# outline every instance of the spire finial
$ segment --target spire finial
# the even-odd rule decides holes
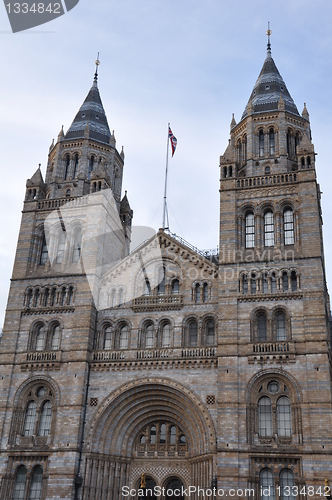
[[[270,54],[271,54],[271,48],[270,37],[272,33],[272,30],[270,30],[270,22],[268,22],[268,30],[266,31],[266,35],[268,36],[267,53]]]
[[[96,67],[94,77],[94,82],[96,82],[97,84],[98,76],[98,66],[100,65],[99,56],[99,51],[97,57],[97,58],[95,62]]]

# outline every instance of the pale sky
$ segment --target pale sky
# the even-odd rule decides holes
[[[218,244],[219,206],[219,157],[227,146],[232,112],[239,121],[266,56],[266,38],[267,21],[271,23],[272,56],[301,114],[305,101],[310,117],[313,140],[317,154],[316,170],[322,193],[326,265],[328,282],[332,284],[332,193],[330,155],[332,103],[331,92],[332,36],[331,32],[332,4],[331,0],[279,0],[274,2],[257,0],[80,0],[78,6],[57,20],[26,32],[12,34],[4,5],[0,10],[1,113],[0,118],[1,167],[3,179],[0,203],[1,230],[0,255],[0,327],[2,326],[25,192],[26,179],[31,177],[40,162],[44,176],[49,146],[60,130],[62,123],[67,130],[92,84],[96,54],[100,51],[99,87],[110,128],[114,129],[118,150],[123,144],[126,156],[123,190],[127,190],[130,203],[134,213],[134,224],[152,226],[157,230],[161,225],[167,134],[167,123],[170,123],[179,143],[174,158],[170,160],[168,193],[171,230],[201,249],[216,248]]]

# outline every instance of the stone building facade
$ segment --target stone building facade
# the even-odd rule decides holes
[[[252,489],[257,498],[286,498],[298,488],[302,498],[323,496],[325,478],[332,480],[332,438],[330,308],[325,275],[319,186],[316,179],[315,154],[306,105],[300,115],[275,64],[269,46],[264,64],[239,124],[232,120],[228,147],[220,159],[220,208],[219,255],[208,255],[163,229],[130,253],[133,214],[126,193],[121,199],[124,153],[117,151],[115,137],[110,131],[95,76],[94,83],[66,135],[61,129],[56,143],[50,146],[45,182],[39,169],[28,182],[0,351],[1,500],[34,499],[119,500],[123,486],[139,489],[142,473],[148,486],[167,487],[169,499],[173,490],[181,486]],[[199,493],[192,488],[190,498],[197,499]]]

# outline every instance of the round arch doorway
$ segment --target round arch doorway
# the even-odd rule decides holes
[[[156,481],[150,476],[146,476],[145,479],[145,487],[143,491],[144,493],[144,497],[140,494],[137,496],[138,500],[141,498],[146,498],[150,500],[158,500],[155,494],[154,488],[156,487]],[[141,490],[141,481],[140,479],[137,486],[137,490]]]
[[[165,499],[168,500],[184,500],[184,496],[182,495],[182,491],[184,487],[183,483],[179,478],[175,477],[173,477],[166,482],[165,487]]]

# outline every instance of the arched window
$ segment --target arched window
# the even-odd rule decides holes
[[[243,292],[246,296],[248,293],[248,280],[247,275],[243,275]]]
[[[65,164],[65,172],[64,179],[67,180],[69,172],[70,160],[70,156],[68,155],[66,155]]]
[[[39,425],[38,434],[40,436],[47,436],[50,434],[52,418],[52,406],[50,401],[46,401],[43,406],[41,412]]]
[[[63,286],[61,290],[60,301],[60,305],[63,306],[65,305],[66,293],[66,288],[64,287]]]
[[[59,325],[58,325],[53,328],[53,329],[51,345],[51,350],[58,350],[60,346],[61,331]]]
[[[208,285],[209,284],[205,283],[203,285],[203,302],[207,302],[208,300]]]
[[[287,272],[283,272],[282,278],[283,286],[283,291],[286,292],[288,291],[288,276]]]
[[[311,166],[311,159],[309,155],[307,158],[307,165],[309,169]]]
[[[269,499],[270,500],[275,500],[275,486],[273,474],[271,470],[266,468],[267,469],[263,469],[260,473],[260,484],[261,500]]]
[[[277,289],[277,282],[276,275],[273,271],[271,277],[271,291],[272,293],[276,293]]]
[[[150,430],[150,444],[156,444],[156,427],[154,426],[152,426]]]
[[[104,330],[104,343],[103,348],[106,349],[111,349],[112,347],[112,328],[111,326],[107,326]]]
[[[276,332],[276,339],[277,341],[281,341],[286,340],[286,316],[284,312],[283,311],[279,311],[275,316]]]
[[[65,231],[61,230],[59,233],[58,242],[57,255],[56,259],[56,263],[59,264],[63,262],[64,257],[65,245],[66,239],[66,235]]]
[[[73,251],[72,262],[74,263],[78,262],[81,256],[82,237],[82,233],[81,228],[79,228],[75,231],[74,242],[74,247]]]
[[[299,134],[300,133],[296,133],[295,136],[295,154],[297,154],[298,146],[300,141]]]
[[[292,271],[291,274],[291,288],[293,292],[296,291],[297,291],[297,276],[295,271]]]
[[[258,406],[259,432],[259,436],[272,436],[273,432],[272,419],[272,409],[271,400],[265,396],[259,399]]]
[[[93,154],[90,158],[89,163],[88,176],[88,178],[90,181],[91,173],[93,171],[95,158]]]
[[[198,282],[195,286],[195,301],[196,303],[200,302],[201,298],[201,288],[199,283]]]
[[[38,288],[35,290],[34,299],[34,307],[37,307],[39,304],[40,294],[40,290]]]
[[[178,279],[174,279],[176,280],[173,280],[172,285],[172,294],[179,294],[180,290],[179,280]]]
[[[43,296],[43,301],[42,305],[45,307],[46,307],[48,303],[49,294],[49,290],[47,287],[44,291]]]
[[[264,157],[264,134],[263,130],[260,130],[259,133],[259,157]]]
[[[274,223],[273,212],[271,211],[266,211],[264,217],[264,243],[266,247],[274,246]]]
[[[74,290],[73,292],[73,287],[69,287],[67,300],[67,304],[70,305],[72,304],[73,300]]]
[[[247,136],[244,136],[243,141],[243,162],[246,163],[247,161]]]
[[[287,153],[290,157],[292,155],[291,138],[291,132],[289,129],[287,132],[287,138],[286,136],[287,144]]]
[[[215,344],[215,325],[213,320],[208,320],[206,324],[206,344],[207,346],[211,346]]]
[[[124,325],[126,326],[121,327],[119,337],[119,348],[122,349],[126,349],[128,345],[128,339],[129,333],[128,326]]]
[[[13,500],[24,500],[25,498],[25,493],[27,478],[27,470],[25,466],[20,466],[18,469],[16,474],[14,487],[13,494]]]
[[[275,154],[275,135],[274,130],[272,127],[269,132],[269,148],[270,156],[274,156]]]
[[[45,265],[48,259],[48,250],[46,238],[45,234],[43,234],[42,245],[41,251],[40,262],[41,265]]]
[[[305,167],[305,159],[303,156],[301,159],[301,168],[304,169]]]
[[[284,212],[284,244],[286,245],[290,245],[294,244],[294,222],[293,211],[290,209],[286,209]]]
[[[159,268],[158,285],[158,295],[164,295],[165,293],[165,269],[164,267],[160,269]]]
[[[78,168],[79,157],[77,153],[75,156],[74,165],[74,171],[73,178],[76,178],[77,174]]]
[[[188,327],[189,331],[189,346],[197,346],[198,338],[198,334],[197,321],[195,320],[191,320],[189,323]]]
[[[264,312],[260,312],[257,316],[257,339],[259,342],[263,342],[267,340],[267,318],[265,313]]]
[[[262,290],[264,294],[267,293],[268,293],[268,278],[266,273],[264,273],[262,279]]]
[[[24,436],[31,436],[35,433],[36,419],[37,415],[36,410],[37,407],[35,402],[34,401],[30,401],[27,406],[25,415],[24,428],[23,432]]]
[[[255,244],[255,236],[254,217],[254,213],[250,212],[246,214],[245,221],[245,244],[246,248],[253,248]]]
[[[27,292],[26,296],[26,300],[25,304],[27,308],[30,308],[31,307],[32,297],[32,291],[30,288]]]
[[[144,295],[151,295],[151,288],[149,280],[146,279],[144,285]]]
[[[176,443],[176,427],[174,426],[173,425],[170,429],[170,445],[175,445]]]
[[[162,347],[169,347],[171,344],[171,325],[168,323],[167,323],[162,326],[162,341],[161,343]]]
[[[162,444],[166,443],[166,424],[163,423],[160,427],[160,443]]]
[[[256,294],[257,289],[256,276],[254,273],[251,276],[251,294]]]
[[[124,301],[124,292],[122,288],[120,288],[118,295],[118,300],[119,306],[123,305]]]
[[[278,399],[277,404],[277,416],[278,436],[292,436],[292,420],[291,407],[290,402],[288,398],[283,396]]]
[[[293,488],[295,485],[294,476],[293,472],[289,469],[283,469],[280,473],[280,499],[283,500],[289,500],[296,497],[294,493]]]
[[[29,497],[29,500],[40,500],[41,498],[42,490],[43,472],[42,467],[38,466],[34,469],[32,477],[31,486]]]
[[[54,306],[56,302],[56,289],[54,288],[52,288],[50,298],[50,306]]]
[[[151,323],[147,325],[145,331],[145,346],[146,348],[150,348],[154,347],[154,328],[152,323]]]
[[[44,325],[40,325],[37,329],[36,336],[35,350],[38,351],[42,351],[44,350],[45,342],[45,329]]]

